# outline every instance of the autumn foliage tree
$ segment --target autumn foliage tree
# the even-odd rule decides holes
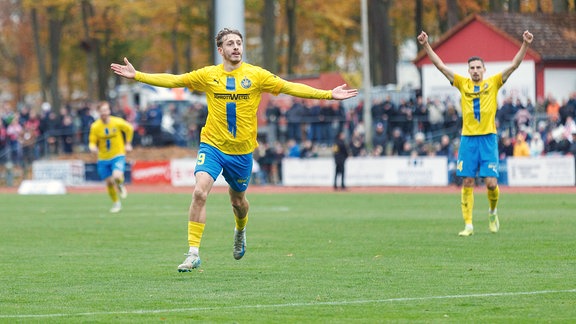
[[[22,34],[30,34],[30,29],[29,18],[24,12],[20,3],[4,1],[0,3],[0,74],[4,80],[0,80],[0,97],[10,98],[11,94],[14,102],[24,102],[25,94],[37,91],[33,84],[28,85],[26,77],[33,73],[31,66],[34,61],[34,54],[32,50],[32,42],[30,38],[26,37],[22,37]]]
[[[214,62],[213,0],[184,0],[176,1],[154,0],[140,1],[110,0],[0,0],[0,85],[0,97],[18,104],[38,105],[43,101],[50,101],[54,109],[76,101],[110,100],[111,90],[122,81],[109,72],[109,63],[121,61],[126,55],[139,69],[155,72],[183,73]],[[245,0],[246,59],[252,63],[262,65],[275,73],[286,76],[336,71],[351,75],[362,72],[362,58],[360,0],[339,1],[301,0]],[[425,29],[432,39],[441,35],[471,13],[496,11],[533,12],[574,12],[574,0],[419,0],[413,1],[367,0],[370,8],[370,65],[374,85],[395,83],[398,49],[408,40],[413,40],[420,29]],[[352,86],[363,87],[359,82]]]

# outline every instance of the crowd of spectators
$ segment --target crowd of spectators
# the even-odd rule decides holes
[[[15,166],[24,168],[28,166],[35,160],[60,155],[72,154],[76,152],[88,152],[88,137],[91,124],[98,118],[96,103],[83,103],[61,107],[60,109],[53,109],[49,103],[44,103],[37,107],[22,106],[18,110],[3,102],[0,106],[0,163],[4,164],[8,162]],[[168,103],[164,105],[152,105],[143,109],[128,107],[113,106],[113,114],[124,118],[135,127],[134,146],[156,146],[177,145],[185,147],[197,147],[199,143],[199,132],[207,117],[207,108],[201,104],[196,104],[181,106],[175,103]]]
[[[499,121],[499,152],[501,160],[510,157],[533,157],[545,155],[576,155],[576,91],[565,102],[559,103],[554,97],[549,96],[545,99],[541,99],[535,106],[528,100],[524,106],[520,100],[513,102],[510,98],[506,99],[497,116]]]
[[[7,104],[0,105],[0,163],[10,162],[21,167],[29,165],[35,160],[48,155],[61,153],[66,154],[73,153],[77,144],[76,133],[77,125],[75,124],[77,116],[71,114],[70,109],[62,108],[57,112],[51,109],[50,104],[44,103],[39,110],[24,106],[18,110],[11,109]],[[88,121],[78,118],[79,126],[89,127],[92,121]]]
[[[255,166],[254,182],[280,184],[282,158],[312,158],[320,156],[331,156],[331,148],[338,133],[343,131],[352,157],[381,156],[447,156],[449,161],[456,159],[461,125],[460,111],[457,102],[448,98],[430,98],[423,100],[420,96],[409,100],[394,101],[384,95],[382,100],[375,100],[370,108],[371,128],[364,125],[364,108],[361,101],[356,107],[346,109],[340,101],[291,98],[280,100],[270,100],[264,112],[266,122],[258,136],[260,147],[254,152]],[[55,155],[87,151],[89,129],[92,122],[98,117],[95,103],[86,103],[54,109],[46,102],[39,107],[24,106],[16,109],[4,103],[0,105],[0,163],[12,162],[15,166],[26,167],[34,160]],[[530,101],[510,97],[505,99],[497,114],[500,159],[509,157],[576,154],[576,92],[567,100],[559,103],[554,97],[540,98],[535,104]],[[112,106],[113,114],[125,118],[135,127],[134,146],[155,146],[174,145],[193,148],[198,147],[201,129],[206,120],[207,112],[206,106],[200,103],[182,106],[174,102],[146,107],[124,107]],[[368,128],[371,133],[371,143],[366,142]]]
[[[351,157],[384,156],[446,156],[449,162],[454,162],[457,158],[461,125],[461,112],[457,102],[450,98],[429,98],[424,100],[420,97],[395,102],[388,96],[381,100],[376,100],[370,108],[371,124],[371,143],[366,142],[366,127],[364,123],[364,111],[362,103],[352,109],[344,109],[339,101],[295,99],[288,104],[275,104],[274,100],[266,108],[267,130],[255,155],[257,181],[261,183],[281,183],[281,162],[284,157],[305,158],[329,155],[336,135],[342,130],[346,135]],[[560,103],[552,96],[540,98],[536,104],[519,98],[507,97],[497,112],[496,121],[499,137],[499,155],[503,160],[509,157],[556,155],[576,155],[576,91],[567,101]]]

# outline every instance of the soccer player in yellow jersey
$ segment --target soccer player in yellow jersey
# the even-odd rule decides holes
[[[197,158],[195,173],[196,183],[189,211],[188,234],[189,251],[184,262],[177,267],[179,272],[188,272],[200,266],[199,248],[206,221],[206,201],[215,180],[221,172],[229,185],[229,195],[235,222],[233,252],[233,257],[238,260],[244,256],[246,245],[246,226],[248,219],[249,203],[245,194],[248,187],[252,169],[252,154],[257,145],[257,111],[261,98],[261,94],[265,92],[276,95],[282,93],[302,98],[331,99],[341,100],[353,97],[359,93],[356,89],[345,89],[346,85],[342,85],[330,90],[319,90],[303,84],[289,82],[260,67],[243,62],[243,35],[237,30],[224,28],[216,35],[216,44],[218,52],[222,57],[223,63],[215,66],[208,66],[182,75],[164,74],[148,74],[137,71],[125,57],[124,64],[111,64],[112,71],[118,75],[152,85],[171,88],[182,87],[205,92],[207,97],[208,111],[207,121],[201,132],[201,142]]]
[[[124,182],[125,159],[126,151],[131,151],[132,147],[131,143],[133,136],[133,128],[131,124],[119,117],[112,116],[108,102],[100,102],[98,105],[99,119],[92,123],[89,135],[89,148],[92,153],[97,154],[98,159],[97,166],[98,173],[101,179],[105,180],[108,193],[113,203],[113,205],[109,212],[116,213],[121,210],[121,203],[119,198],[126,198],[127,194]]]
[[[465,227],[458,235],[467,236],[473,235],[473,211],[474,199],[473,192],[476,175],[484,179],[486,185],[489,204],[489,230],[493,233],[499,232],[499,222],[497,214],[497,206],[499,198],[499,189],[497,181],[499,161],[498,157],[497,134],[495,122],[495,116],[498,109],[497,95],[498,91],[511,75],[519,66],[524,58],[528,48],[533,40],[533,35],[526,30],[523,34],[523,43],[509,66],[502,71],[484,80],[485,67],[484,62],[480,57],[471,57],[468,61],[468,71],[470,78],[456,74],[445,65],[441,59],[434,51],[428,42],[428,36],[424,31],[417,37],[418,41],[424,48],[429,58],[439,71],[448,79],[450,83],[460,91],[461,97],[462,120],[463,124],[457,166],[457,175],[463,177],[463,186],[461,192],[461,206]]]

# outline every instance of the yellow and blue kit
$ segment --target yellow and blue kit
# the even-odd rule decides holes
[[[107,125],[100,119],[96,120],[91,126],[89,136],[89,147],[98,147],[98,160],[110,160],[118,156],[124,156],[126,152],[125,149],[125,141],[131,143],[133,136],[133,129],[132,125],[120,117],[110,116]]]
[[[458,153],[457,172],[457,176],[470,177],[474,177],[478,175],[481,177],[499,177],[498,168],[499,162],[497,140],[497,132],[495,120],[498,107],[497,96],[499,90],[503,84],[502,79],[502,73],[497,74],[478,83],[468,78],[455,74],[453,85],[460,91],[461,95],[462,121],[463,121],[460,148]]]
[[[208,66],[191,72],[179,75],[165,74],[152,74],[136,72],[135,80],[152,85],[170,88],[184,87],[206,93],[208,109],[208,115],[206,123],[201,132],[201,142],[212,146],[226,154],[237,155],[252,153],[257,146],[257,112],[261,98],[261,94],[266,92],[275,95],[282,93],[299,97],[321,99],[332,99],[332,94],[330,90],[319,90],[303,84],[289,82],[260,67],[243,62],[238,68],[230,72],[225,71],[223,65]]]
[[[495,122],[496,115],[498,108],[497,96],[499,89],[503,86],[502,77],[502,72],[495,75],[478,83],[474,83],[471,79],[455,74],[453,85],[460,91],[461,97],[462,120],[463,122],[462,131],[462,135],[474,135],[497,134]]]

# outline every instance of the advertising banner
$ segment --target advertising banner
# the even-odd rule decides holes
[[[511,186],[574,186],[576,181],[575,178],[575,160],[573,156],[544,156],[546,157],[524,158],[507,158],[507,165],[508,184]]]
[[[135,184],[171,184],[170,161],[137,161],[133,164],[131,173],[132,183]]]
[[[79,185],[84,183],[85,173],[84,162],[81,160],[64,160],[44,161],[40,160],[38,161],[34,161],[32,165],[32,176],[33,180],[60,180],[66,185]]]
[[[346,162],[345,183],[350,186],[443,186],[448,185],[448,164],[446,157],[366,157],[364,158],[349,158]],[[334,182],[335,164],[332,158],[299,159],[294,158],[283,159],[283,184],[290,186],[332,186]]]

